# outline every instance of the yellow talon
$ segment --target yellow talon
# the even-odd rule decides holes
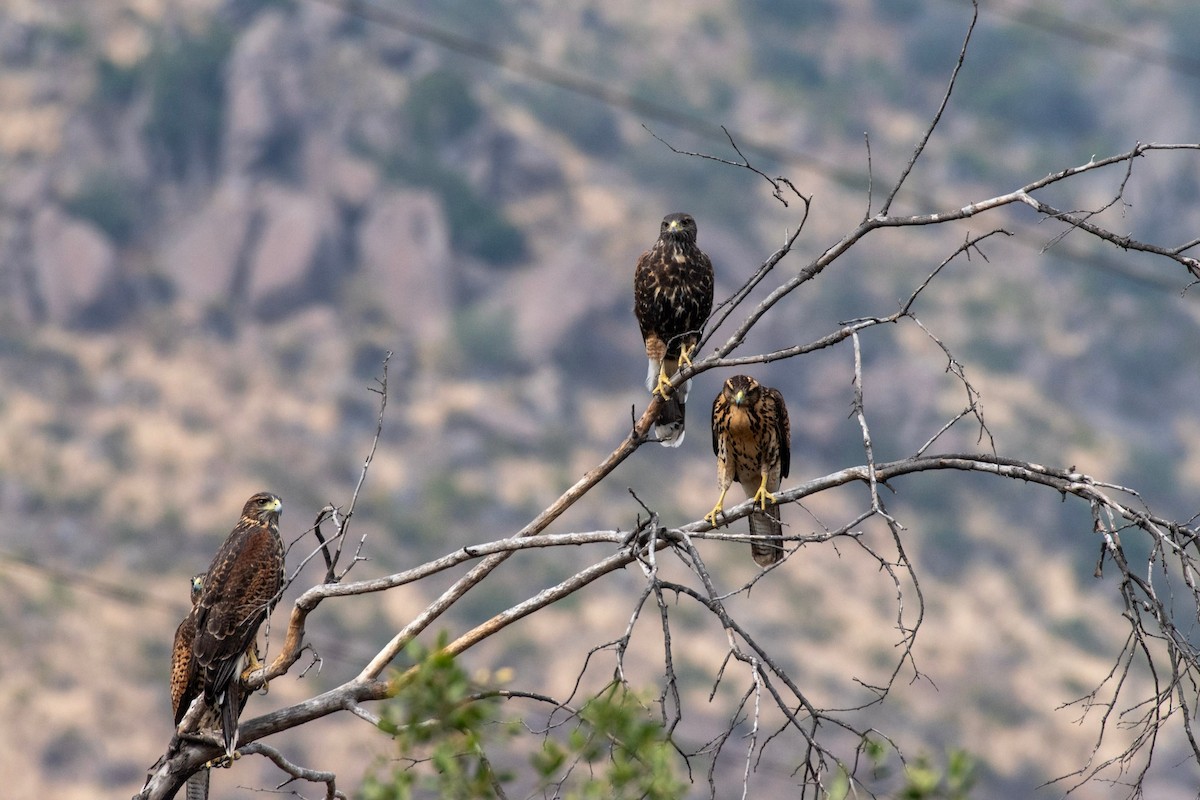
[[[722,514],[723,510],[721,504],[717,504],[704,518],[713,528],[719,527],[718,523],[716,519],[717,515]]]
[[[668,398],[673,390],[671,386],[670,379],[665,372],[665,363],[660,372],[657,385],[653,393],[660,395],[664,400]]]
[[[222,755],[210,760],[202,766],[207,769],[226,768],[231,767],[233,762],[241,758],[241,753],[235,749],[232,755]]]
[[[265,667],[259,656],[256,645],[251,645],[247,650],[247,663],[241,674],[240,678],[243,683],[256,671]],[[265,696],[268,692],[269,684],[264,682],[263,686],[258,691]]]
[[[722,490],[717,502],[713,508],[704,518],[713,528],[719,527],[717,520],[718,515],[723,515],[723,501],[728,488]]]
[[[693,366],[690,354],[694,348],[687,345],[683,345],[680,350],[679,363],[685,364],[689,367]]]
[[[773,494],[766,490],[767,479],[765,474],[759,488],[753,498],[754,502],[759,504],[762,510],[766,510],[769,504],[774,504],[777,502]]]

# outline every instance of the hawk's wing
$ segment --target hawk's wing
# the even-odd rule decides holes
[[[763,387],[759,395],[754,413],[760,422],[756,433],[754,458],[766,472],[770,479],[766,488],[773,492],[778,490],[780,479],[788,475],[790,468],[790,424],[785,403],[781,393],[775,388]],[[751,513],[748,520],[751,534],[759,538],[751,543],[751,550],[755,561],[761,566],[770,566],[781,559],[784,551],[780,507],[772,501],[765,509],[757,509]]]
[[[778,443],[780,471],[780,476],[784,478],[788,477],[790,470],[790,422],[785,402],[780,390],[766,386],[763,399],[773,407],[771,414],[774,418],[774,427]]]
[[[728,435],[730,422],[729,416],[730,414],[729,403],[723,391],[719,391],[713,401],[712,407],[711,420],[712,447],[714,455],[721,461],[721,441]]]

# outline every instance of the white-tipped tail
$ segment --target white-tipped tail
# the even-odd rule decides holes
[[[667,447],[679,447],[684,440],[685,406],[680,393],[675,393],[666,399],[661,405],[658,417],[655,423],[655,435],[660,444]]]
[[[678,387],[663,401],[654,428],[656,440],[665,447],[679,447],[684,439],[684,417],[685,405],[691,386],[691,379]],[[653,359],[648,359],[648,369],[646,381],[647,388],[652,394],[657,390],[660,372],[662,368],[661,363]]]
[[[685,436],[685,431],[681,422],[671,425],[655,425],[655,434],[658,441],[662,446],[669,447],[678,447],[683,443]]]

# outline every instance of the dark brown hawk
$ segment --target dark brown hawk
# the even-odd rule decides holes
[[[237,745],[237,720],[244,703],[241,682],[248,655],[253,657],[255,641],[259,628],[274,606],[283,584],[284,550],[278,527],[282,503],[278,496],[266,492],[253,495],[244,506],[240,520],[218,551],[204,577],[201,595],[194,609],[195,636],[192,649],[197,679],[189,697],[186,691],[177,709],[177,725],[195,694],[202,694],[207,708],[218,710],[227,755],[231,756]]]
[[[684,439],[684,409],[691,382],[684,383],[677,392],[671,392],[670,381],[682,362],[688,364],[712,308],[714,285],[713,267],[709,258],[696,244],[697,229],[694,217],[685,213],[672,213],[662,220],[659,237],[651,249],[642,254],[636,265],[634,280],[634,309],[641,331],[648,360],[647,389],[663,397],[664,401],[655,428],[658,441],[665,446],[678,447]]]
[[[782,528],[779,508],[772,493],[778,490],[782,479],[788,476],[790,467],[790,424],[784,399],[778,390],[760,385],[753,377],[738,375],[728,379],[714,401],[712,412],[712,432],[713,450],[717,458],[720,493],[716,505],[704,518],[717,528],[725,496],[733,481],[740,483],[747,496],[760,506],[749,517],[750,533],[758,538],[751,542],[752,555],[760,566],[770,566],[783,556]]]

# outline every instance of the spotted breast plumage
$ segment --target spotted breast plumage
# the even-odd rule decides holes
[[[178,722],[186,711],[186,707],[181,710],[181,702],[195,676],[195,668],[192,650],[195,634],[195,619],[194,610],[202,592],[204,574],[197,574],[191,580],[191,602],[193,607],[180,623],[176,630],[173,643],[170,693],[174,718]]]
[[[676,447],[683,442],[685,405],[691,383],[690,379],[674,391],[669,384],[681,363],[688,364],[712,309],[714,286],[712,261],[697,245],[697,226],[693,217],[685,213],[672,213],[662,220],[659,237],[653,246],[638,259],[634,277],[634,309],[644,342],[648,363],[646,387],[664,399],[655,426],[657,440],[665,446]]]
[[[783,557],[783,544],[780,511],[773,494],[790,471],[790,424],[785,403],[779,390],[762,386],[753,377],[738,375],[728,379],[714,401],[712,412],[712,433],[713,449],[717,459],[720,494],[716,504],[705,518],[716,528],[722,511],[724,499],[732,483],[736,480],[758,507],[749,516],[750,533],[755,537],[751,544],[752,554],[757,564],[767,567]]]
[[[199,694],[196,665],[192,650],[195,637],[195,609],[202,594],[205,575],[201,573],[191,578],[191,598],[192,608],[179,625],[175,634],[172,653],[171,698],[174,718],[177,726],[185,715],[192,701]],[[207,800],[209,793],[209,771],[206,766],[187,778],[186,795],[187,800]],[[208,712],[200,719],[199,728],[215,726],[216,713]],[[183,702],[186,695],[187,703]]]

